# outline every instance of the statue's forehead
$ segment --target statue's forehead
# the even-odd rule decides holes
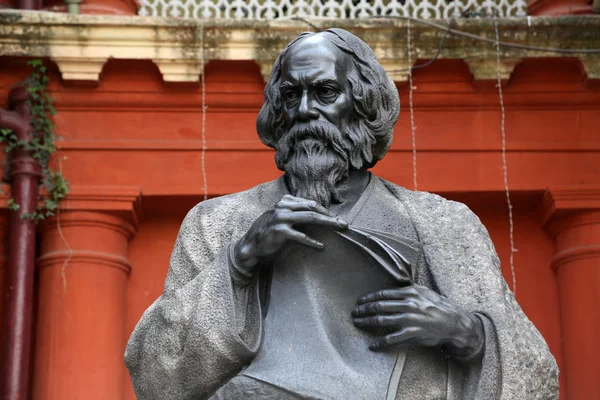
[[[346,70],[351,63],[348,55],[332,43],[319,34],[314,34],[297,42],[288,52],[282,63],[282,71],[284,75],[293,74],[304,71],[310,71],[316,73],[327,74],[331,74],[332,78],[341,73],[345,75]]]

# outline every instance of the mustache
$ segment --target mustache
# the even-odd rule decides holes
[[[296,147],[300,143],[308,140],[309,142],[316,141],[322,143],[342,158],[347,159],[352,145],[345,139],[343,134],[334,124],[324,121],[312,121],[309,123],[297,123],[286,133],[281,138],[277,144],[276,149],[276,162],[278,167],[282,169]]]

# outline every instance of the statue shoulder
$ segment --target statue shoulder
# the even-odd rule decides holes
[[[410,190],[383,179],[379,178],[388,189],[401,201],[402,201],[412,214],[417,214],[430,218],[438,218],[443,215],[460,215],[470,218],[468,219],[476,218],[476,222],[480,221],[471,210],[465,204],[455,201],[447,199],[437,194],[424,191],[418,191]]]
[[[409,214],[420,239],[424,245],[439,248],[455,248],[458,243],[469,242],[464,245],[477,244],[482,252],[484,252],[493,259],[493,264],[497,263],[495,249],[487,230],[477,215],[465,204],[447,199],[439,195],[421,191],[412,191],[389,182],[383,181],[386,186],[404,206]]]
[[[244,225],[248,221],[253,221],[267,209],[275,204],[278,200],[279,187],[280,183],[279,180],[269,181],[244,191],[208,199],[197,204],[188,212],[182,224],[182,231],[189,227],[191,230],[224,228]]]

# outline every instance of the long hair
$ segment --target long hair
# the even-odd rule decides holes
[[[372,50],[366,43],[350,32],[336,28],[318,33],[341,50],[350,54],[359,76],[348,76],[354,102],[354,114],[347,133],[353,149],[349,155],[351,165],[356,169],[363,167],[370,168],[385,155],[391,144],[393,136],[393,128],[399,116],[400,106],[398,92],[394,83],[377,60]],[[270,78],[264,89],[264,102],[257,118],[256,126],[260,140],[269,147],[276,148],[277,143],[285,132],[285,127],[282,111],[282,101],[279,89],[281,81],[281,72],[282,62],[295,43],[315,33],[307,32],[301,34],[289,43],[275,61]]]

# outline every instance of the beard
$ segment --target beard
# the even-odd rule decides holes
[[[276,147],[276,163],[278,168],[286,172],[291,191],[294,196],[316,201],[328,209],[332,203],[341,203],[345,200],[338,194],[344,186],[344,182],[348,176],[350,168],[349,157],[351,146],[337,127],[329,122],[313,121],[309,123],[295,124],[288,133],[283,134]]]

